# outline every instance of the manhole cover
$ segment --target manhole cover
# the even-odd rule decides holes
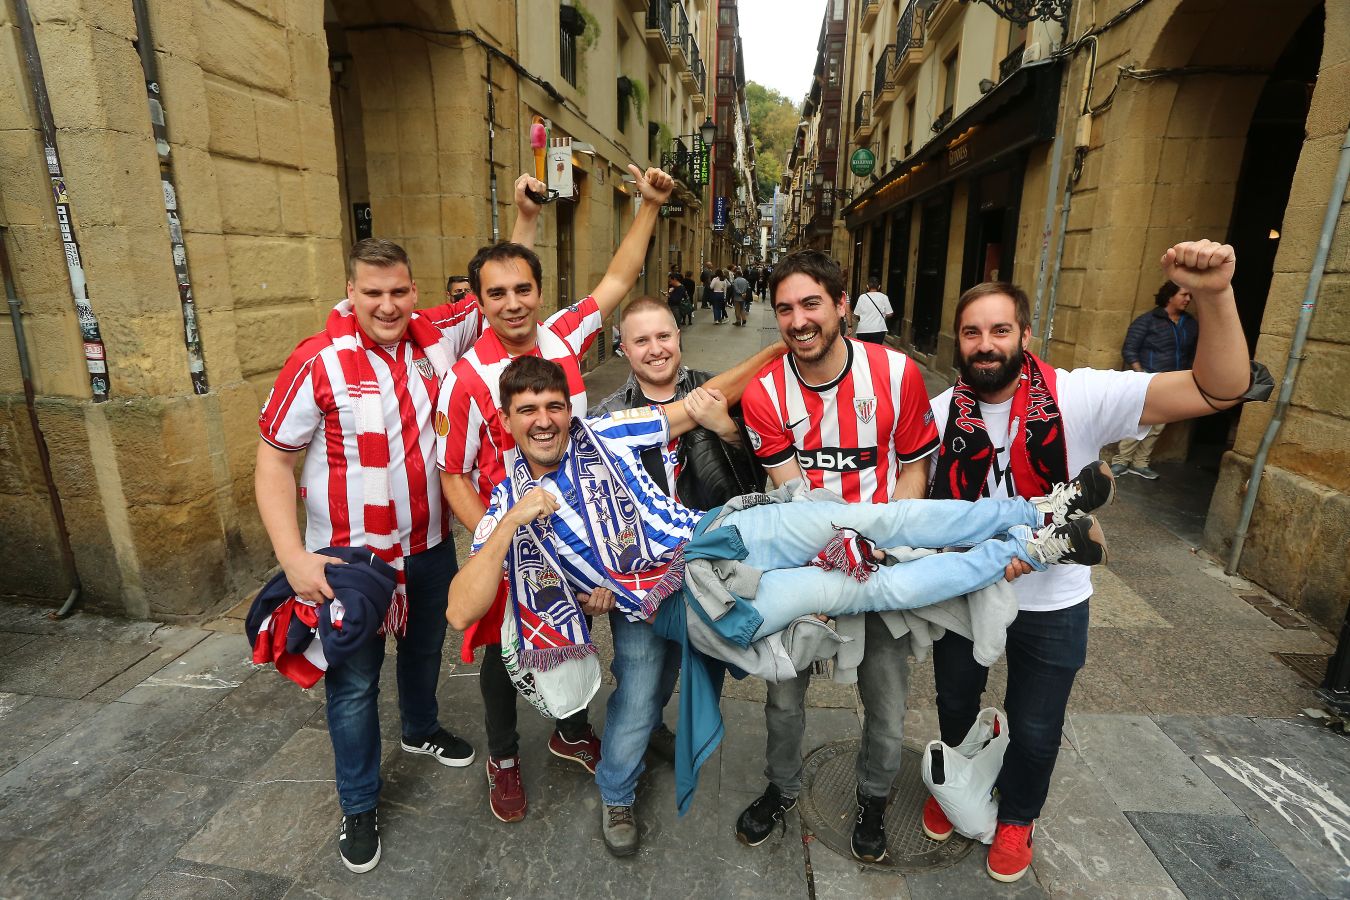
[[[1289,653],[1275,652],[1274,656],[1305,679],[1313,687],[1320,687],[1325,679],[1330,659],[1326,654]]]
[[[888,862],[880,864],[858,864],[906,875],[950,867],[960,861],[971,849],[973,842],[957,834],[942,844],[924,837],[921,826],[922,806],[928,794],[920,775],[921,750],[906,743],[903,751],[901,770],[893,785],[885,819],[888,842]],[[800,813],[804,826],[812,832],[817,840],[845,858],[855,861],[849,846],[856,812],[856,786],[855,763],[861,740],[851,739],[828,744],[813,752],[804,763],[804,788],[800,801]]]

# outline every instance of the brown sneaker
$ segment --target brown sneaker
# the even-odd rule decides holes
[[[519,755],[498,760],[490,755],[487,760],[486,768],[491,810],[494,816],[503,822],[518,822],[526,816],[527,800],[521,780]]]
[[[593,775],[601,759],[601,741],[595,734],[592,727],[588,725],[583,735],[576,740],[569,740],[563,736],[561,732],[555,729],[549,738],[548,749],[553,755],[562,759],[574,762],[583,767]]]

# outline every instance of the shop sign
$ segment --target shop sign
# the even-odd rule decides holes
[[[856,149],[850,158],[850,170],[855,176],[863,177],[873,174],[876,160],[874,153],[866,147]]]

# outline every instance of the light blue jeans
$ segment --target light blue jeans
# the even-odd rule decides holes
[[[596,782],[605,805],[633,806],[635,798],[635,785],[644,768],[644,756],[653,730],[660,721],[663,702],[669,695],[664,693],[667,648],[671,645],[646,622],[631,622],[620,612],[610,612],[609,621],[613,637],[614,657],[611,667],[617,685],[608,700],[601,759],[596,772]]]
[[[977,500],[900,500],[885,504],[808,502],[798,501],[757,506],[730,513],[722,523],[736,526],[748,551],[747,564],[765,571],[753,604],[765,619],[753,637],[759,638],[782,630],[798,616],[820,613],[831,616],[908,609],[928,605],[986,587],[1002,577],[1007,564],[1018,558],[1040,571],[1046,567],[1029,557],[1026,544],[1034,528],[1044,524],[1044,514],[1024,498]],[[882,567],[863,584],[844,574],[807,565],[835,534],[836,527],[853,528],[881,548],[901,546],[920,548],[968,547],[964,552],[936,554],[900,564]]]

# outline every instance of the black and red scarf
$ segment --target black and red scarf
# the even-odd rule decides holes
[[[1054,485],[1068,480],[1067,448],[1057,399],[1055,370],[1030,353],[1026,353],[1009,416],[1009,465],[1018,494],[1027,498],[1046,495]],[[980,412],[979,400],[961,377],[954,386],[945,429],[938,455],[935,476],[929,491],[929,498],[974,500],[988,494],[987,482],[990,469],[995,461],[996,450]]]

